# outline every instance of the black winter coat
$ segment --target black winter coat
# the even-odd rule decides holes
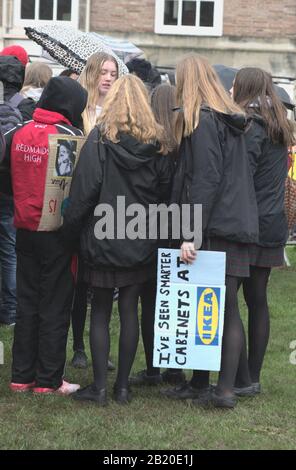
[[[25,72],[25,68],[21,62],[17,58],[10,56],[0,56],[0,81],[2,81],[4,89],[4,100],[7,101],[20,91],[23,85]],[[10,169],[7,164],[3,163],[0,168],[0,192],[5,194],[12,195],[12,187],[10,173]],[[22,116],[24,122],[32,119],[32,116],[37,104],[30,98],[24,98],[18,106],[18,108]]]
[[[284,207],[285,181],[287,176],[288,158],[288,151],[287,147],[281,144],[273,144],[269,138],[266,130],[264,122],[260,116],[254,115],[251,126],[246,133],[246,140],[248,153],[251,163],[254,180],[259,216],[259,245],[265,247],[276,247],[285,245],[288,235],[288,230]]]
[[[108,140],[101,141],[99,130],[96,126],[92,131],[82,149],[79,161],[74,174],[69,197],[69,203],[65,212],[62,233],[65,240],[74,241],[81,235],[81,255],[85,264],[93,269],[119,270],[126,269],[133,269],[156,261],[158,239],[129,239],[125,237],[121,239],[117,231],[117,196],[125,196],[125,207],[136,203],[144,206],[144,213],[141,218],[141,222],[145,221],[148,228],[148,204],[157,204],[168,200],[171,188],[172,167],[170,157],[159,155],[157,146],[147,144],[143,144],[127,134],[119,134],[120,142],[116,144]],[[103,217],[93,213],[98,203],[107,204],[114,210],[114,239],[107,238],[100,240],[95,237],[95,226]],[[137,214],[123,218],[121,228],[124,232],[128,224]],[[124,217],[124,209],[119,214]]]
[[[258,241],[258,214],[252,174],[248,158],[244,134],[248,121],[243,115],[236,114],[230,115],[216,112],[208,108],[201,108],[199,125],[190,136],[184,138],[181,144],[179,158],[174,180],[171,201],[177,203],[202,204],[203,223],[202,221],[203,237],[220,237],[231,241],[243,243],[253,243]]]

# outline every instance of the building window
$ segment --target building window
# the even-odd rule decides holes
[[[156,0],[155,25],[155,32],[161,34],[199,35],[204,36],[222,36],[223,30],[223,0],[213,0],[209,1],[197,0]]]
[[[15,9],[14,7],[15,15],[15,24],[27,26],[31,24],[52,22],[59,23],[61,22],[69,24],[76,27],[78,26],[78,20],[79,0],[15,0]]]

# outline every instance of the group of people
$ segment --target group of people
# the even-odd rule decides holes
[[[288,231],[284,208],[284,195],[287,170],[288,147],[294,143],[293,125],[288,119],[286,110],[275,91],[271,76],[260,68],[243,68],[235,76],[231,91],[224,88],[216,72],[206,59],[196,54],[190,54],[179,61],[176,68],[176,87],[160,83],[160,76],[138,58],[128,65],[130,73],[119,78],[116,58],[104,53],[97,53],[89,58],[80,77],[58,76],[39,83],[33,88],[43,90],[37,102],[29,96],[27,86],[18,110],[28,101],[33,112],[4,133],[6,147],[1,166],[5,169],[6,191],[0,188],[0,204],[15,215],[17,264],[16,281],[17,310],[14,333],[11,390],[70,395],[77,401],[92,401],[102,406],[108,403],[107,370],[114,367],[109,361],[110,339],[109,327],[115,290],[118,290],[118,307],[120,323],[119,348],[113,396],[118,403],[125,404],[131,401],[131,387],[167,383],[176,385],[161,392],[169,399],[192,399],[193,405],[234,408],[238,396],[252,396],[261,392],[260,375],[269,335],[269,316],[267,298],[267,287],[271,268],[282,265]],[[146,237],[132,239],[120,236],[97,239],[96,226],[102,216],[95,210],[98,204],[109,204],[116,214],[118,196],[125,196],[126,205],[141,204],[144,208],[144,217],[148,224],[149,204],[202,204],[202,249],[226,252],[226,292],[221,367],[216,387],[210,385],[209,371],[194,371],[191,380],[187,382],[183,371],[171,369],[163,372],[153,366],[153,352],[157,248],[161,246],[180,248],[182,261],[192,264],[198,257],[198,248],[191,239],[163,240]],[[62,227],[58,231],[47,232],[38,230],[43,207],[48,155],[48,134],[84,135],[86,140],[75,168],[61,142],[56,171],[58,176],[73,176]],[[85,367],[86,359],[83,337],[89,286],[92,290],[90,329],[90,344],[94,380],[84,388],[64,381],[67,337],[72,312],[74,365]],[[142,305],[141,326],[147,368],[130,377],[139,339],[138,299]],[[238,292],[242,286],[249,313],[248,345],[239,312]],[[15,49],[0,53],[0,77],[8,91],[13,86],[1,76],[1,60],[24,69]],[[73,257],[78,253],[78,274],[74,286]],[[41,159],[27,158],[30,153],[40,153]],[[146,78],[136,71],[141,70],[148,71]],[[16,90],[20,90],[23,83],[19,80]]]

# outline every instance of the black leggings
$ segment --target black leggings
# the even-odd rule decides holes
[[[238,367],[244,336],[244,331],[242,322],[240,317],[237,293],[240,281],[239,278],[231,276],[226,276],[226,293],[225,304],[224,325],[222,347],[221,367],[218,381],[217,392],[223,395],[231,395],[233,392],[233,388]],[[209,384],[209,371],[194,371],[190,384],[196,388],[206,388]]]
[[[269,312],[267,300],[267,289],[271,268],[267,268],[250,266],[250,277],[243,280],[243,289],[244,297],[248,307],[248,341],[249,351],[247,360],[247,354],[246,343],[244,345],[241,356],[236,382],[236,386],[246,386],[251,382],[255,383],[260,381],[260,374],[268,342],[269,338],[270,325],[269,318]]]
[[[114,288],[95,288],[92,302],[90,332],[90,343],[93,367],[94,383],[98,389],[106,388],[107,373],[107,369],[110,346],[110,339],[109,326],[112,310]],[[118,305],[120,320],[119,354],[118,367],[116,382],[117,388],[128,388],[128,379],[135,356],[137,348],[139,336],[138,307],[138,302],[141,284],[119,288]]]
[[[85,351],[84,342],[83,338],[87,311],[87,299],[88,285],[84,282],[78,282],[75,289],[74,302],[71,314],[72,321],[73,341],[73,352],[78,350]]]

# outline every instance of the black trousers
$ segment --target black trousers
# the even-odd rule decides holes
[[[68,331],[70,323],[70,315],[73,296],[73,277],[71,271],[71,253],[67,251],[56,232],[34,232],[18,229],[16,239],[17,265],[17,317],[14,335],[12,373],[12,382],[19,383],[29,383],[35,380],[38,387],[57,388],[61,385],[66,358],[66,348]]]

